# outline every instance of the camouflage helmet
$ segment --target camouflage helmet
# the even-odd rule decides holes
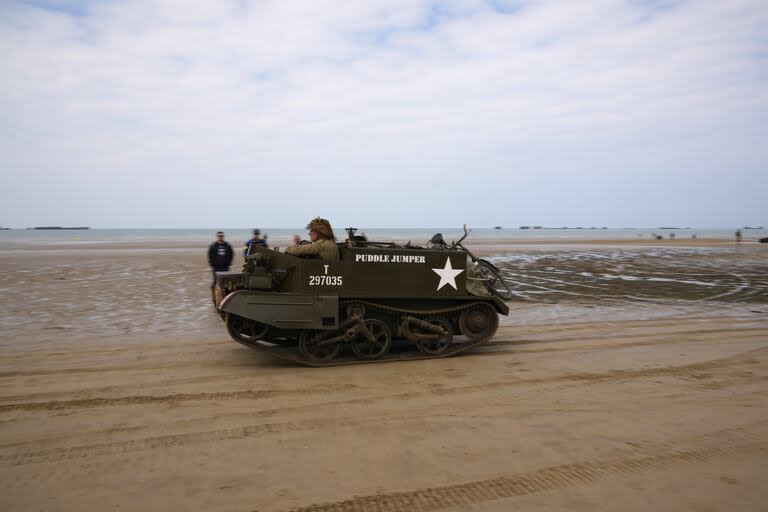
[[[318,217],[314,218],[305,228],[311,231],[316,231],[320,235],[332,240],[335,239],[331,226],[330,222],[328,220]]]

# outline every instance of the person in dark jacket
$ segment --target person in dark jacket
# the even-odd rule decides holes
[[[268,247],[266,240],[266,234],[265,238],[261,238],[261,233],[259,229],[253,229],[253,237],[245,243],[244,247],[243,256],[247,256],[252,245],[259,246],[266,248]]]
[[[224,233],[220,230],[217,234],[217,241],[210,245],[208,252],[208,260],[213,272],[213,284],[215,286],[216,272],[228,271],[232,262],[234,253],[230,244],[224,240]]]

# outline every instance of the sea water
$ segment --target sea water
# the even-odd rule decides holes
[[[99,229],[77,230],[37,230],[17,229],[0,231],[0,249],[5,244],[41,244],[45,245],[87,243],[151,243],[156,242],[205,243],[214,241],[217,229],[196,228],[192,229]],[[623,240],[652,240],[656,234],[668,239],[673,232],[677,239],[704,238],[734,238],[735,229],[711,228],[662,229],[656,228],[599,229],[510,229],[472,228],[469,240],[481,240],[486,243],[496,240],[515,239],[534,243],[538,240],[561,240],[565,241],[618,239]],[[436,233],[441,233],[446,241],[458,240],[462,235],[461,228],[370,228],[360,227],[357,234],[364,234],[371,240],[411,242],[422,246]],[[261,228],[262,234],[283,244],[295,235],[306,238],[306,230],[302,228]],[[229,242],[242,242],[250,238],[252,229],[223,229]],[[762,229],[741,230],[745,241],[768,236],[768,230]],[[346,235],[343,230],[336,228],[337,239],[344,239]]]

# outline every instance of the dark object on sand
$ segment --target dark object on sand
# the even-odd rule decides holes
[[[31,229],[38,230],[87,230],[91,228],[87,227],[70,227],[50,226],[46,226],[42,227],[35,227]]]
[[[768,243],[768,237],[764,237],[764,238],[759,239],[759,243]]]
[[[348,240],[337,244],[339,256],[336,260],[307,259],[253,246],[242,271],[216,273],[216,304],[231,337],[239,343],[304,365],[325,366],[365,362],[446,357],[471,349],[489,340],[497,331],[499,314],[507,315],[509,310],[503,299],[511,299],[512,292],[493,263],[475,257],[462,244],[469,231],[457,242],[448,244],[438,233],[426,247],[360,240],[353,228],[347,228]]]

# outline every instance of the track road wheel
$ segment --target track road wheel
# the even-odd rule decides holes
[[[241,343],[252,343],[257,341],[265,335],[268,329],[267,325],[229,313],[227,313],[225,319],[227,331],[234,340]]]
[[[368,339],[363,333],[359,333],[351,342],[352,350],[356,357],[362,360],[370,360],[378,358],[388,352],[391,346],[392,338],[390,329],[385,322],[375,319],[368,319],[363,321],[366,328],[372,336],[373,340]]]
[[[339,333],[336,331],[320,331],[306,330],[301,332],[298,341],[300,355],[306,360],[319,363],[331,361],[337,356],[341,349],[341,344],[337,343],[326,345],[319,345],[320,342],[331,337]]]
[[[446,351],[452,342],[453,336],[453,330],[449,321],[441,317],[432,317],[424,319],[426,322],[439,327],[444,330],[444,334],[434,339],[422,340],[417,340],[416,344],[418,348],[422,353],[432,355],[438,355]]]
[[[459,318],[459,326],[462,333],[474,342],[490,339],[495,333],[498,327],[498,313],[488,304],[484,303],[480,303],[472,306],[462,312]]]

